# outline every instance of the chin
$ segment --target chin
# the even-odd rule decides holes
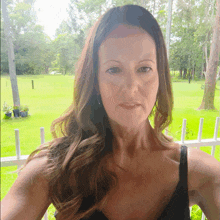
[[[115,122],[119,125],[126,128],[131,129],[139,127],[140,125],[146,123],[147,118],[133,117],[128,118],[124,119],[121,117],[122,118],[116,119],[113,121]]]

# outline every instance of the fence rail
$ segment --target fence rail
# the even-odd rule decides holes
[[[198,149],[203,146],[212,146],[212,149],[211,154],[214,158],[216,144],[217,145],[220,145],[220,138],[217,138],[218,129],[219,125],[220,117],[217,117],[216,119],[214,131],[214,135],[213,139],[202,139],[202,135],[203,123],[204,119],[200,117],[200,120],[198,136],[197,140],[185,140],[186,128],[186,119],[183,119],[182,127],[181,140],[182,141],[178,141],[175,143],[179,143],[181,145],[185,145],[188,147],[195,147]],[[29,155],[21,155],[20,146],[19,130],[15,128],[15,132],[16,152],[16,156],[6,157],[2,157],[1,160],[1,167],[16,166],[19,168],[24,164]],[[40,133],[41,143],[42,145],[45,141],[44,128],[42,127],[40,129]],[[44,216],[44,220],[48,220],[47,212],[47,210]],[[205,220],[205,216],[203,212],[202,214],[202,219],[200,220]],[[190,216],[191,214],[192,206],[191,208],[190,206]],[[167,134],[167,128],[164,133]]]

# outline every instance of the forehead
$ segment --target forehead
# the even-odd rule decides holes
[[[156,59],[156,46],[154,41],[152,37],[144,30],[140,28],[131,26],[124,25],[120,25],[110,33],[105,40],[101,45],[99,49],[99,54],[100,60],[112,59],[113,58],[125,58],[125,55],[129,60],[129,56],[131,59],[135,57],[138,59],[147,56]]]

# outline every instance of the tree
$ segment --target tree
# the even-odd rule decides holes
[[[16,68],[16,75],[27,74],[35,74],[48,73],[52,60],[55,59],[53,55],[53,51],[51,45],[51,39],[45,34],[42,26],[36,24],[36,15],[34,10],[32,6],[33,0],[14,1],[8,7],[8,11],[11,27],[11,36],[14,47],[14,52]],[[3,47],[1,52],[1,58],[3,58],[1,63],[1,67],[4,72],[8,72],[8,68],[5,67],[8,65],[8,60],[5,55],[6,55],[7,51],[5,47]],[[7,40],[7,37],[4,35],[1,36],[3,42]]]
[[[211,33],[214,16],[211,15],[213,10],[211,5],[208,4],[203,0],[192,1],[188,0],[179,0],[176,5],[176,9],[173,14],[172,26],[171,35],[170,56],[169,63],[171,69],[175,70],[179,70],[181,78],[187,78],[187,76],[191,75],[193,79],[200,79],[203,74],[203,70],[205,66],[207,66],[203,47],[205,44],[208,52],[209,52],[211,38],[207,36],[207,33]]]
[[[177,9],[173,12],[172,25],[170,39],[170,51],[169,64],[171,69],[180,71],[181,78],[186,78],[190,76],[194,79],[199,79],[208,65],[208,60],[206,54],[210,53],[211,40],[212,36],[212,24],[214,20],[213,7],[204,0],[179,0],[174,2]],[[167,0],[114,0],[110,1],[102,0],[71,0],[69,6],[69,12],[68,10],[69,17],[67,21],[62,22],[57,32],[56,38],[61,34],[69,34],[67,35],[63,35],[59,40],[59,45],[62,50],[57,50],[56,57],[56,62],[53,62],[62,69],[65,69],[71,62],[67,65],[64,65],[67,61],[69,57],[73,55],[71,51],[69,53],[69,48],[72,47],[74,52],[75,52],[74,57],[79,57],[79,56],[84,45],[84,40],[90,27],[94,24],[95,20],[109,8],[113,6],[121,6],[127,4],[135,4],[140,5],[150,11],[155,17],[161,28],[163,35],[166,36],[168,20],[168,7]],[[74,39],[74,41],[68,40],[69,47],[62,46],[62,41],[67,41],[67,36]],[[67,59],[62,60],[62,54],[68,54]],[[169,43],[167,43],[167,51],[169,47]]]
[[[9,67],[9,71],[11,84],[13,97],[13,101],[14,105],[20,106],[20,100],[18,88],[17,81],[15,64],[15,60],[14,49],[12,40],[11,35],[11,31],[10,26],[11,28],[9,17],[7,10],[7,0],[3,0],[2,3],[2,10],[4,21],[4,28],[7,42],[8,48],[8,53]]]
[[[166,30],[166,38],[167,52],[168,60],[169,58],[169,54],[170,38],[170,33],[172,18],[172,8],[173,0],[169,0],[168,11],[167,27]]]
[[[213,34],[211,48],[208,66],[208,69],[206,75],[205,84],[205,88],[203,97],[202,102],[199,108],[197,109],[215,109],[214,104],[215,89],[216,81],[217,70],[219,59],[219,46],[220,24],[220,0],[217,0],[216,2],[217,8],[216,13],[215,24],[213,30]]]
[[[52,46],[51,39],[43,33],[43,27],[39,25],[34,25],[31,30],[24,34],[21,34],[18,40],[19,40],[20,50],[19,50],[17,55],[21,55],[20,56],[17,62],[22,63],[22,59],[30,68],[30,72],[27,73],[32,74],[37,74],[48,73],[49,68],[51,65],[52,60],[54,59],[53,50]]]
[[[81,51],[79,47],[79,44],[76,43],[76,40],[77,34],[72,35],[63,31],[63,33],[60,33],[53,42],[52,44],[54,49],[55,47],[56,49],[55,53],[56,51],[55,59],[52,63],[52,69],[63,73],[64,75],[68,73],[74,73],[74,65],[77,60],[79,55],[79,51]],[[62,29],[56,31],[57,33],[61,32]]]

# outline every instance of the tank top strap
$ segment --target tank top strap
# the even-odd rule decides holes
[[[184,189],[188,189],[188,173],[187,156],[187,147],[183,145],[182,144],[181,148],[180,166],[179,167],[179,176],[180,184]]]

